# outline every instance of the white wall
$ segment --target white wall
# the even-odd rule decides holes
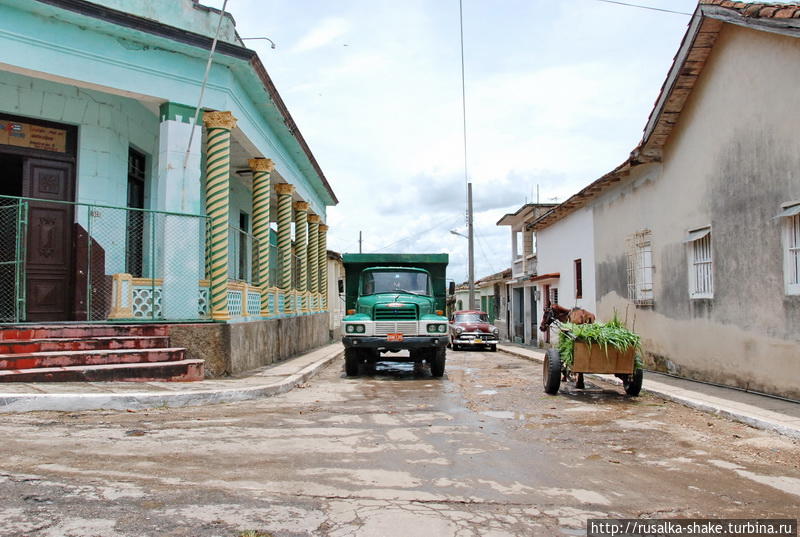
[[[559,305],[569,308],[579,307],[595,313],[597,310],[595,284],[595,266],[593,216],[591,207],[578,210],[547,228],[537,231],[537,251],[538,275],[560,273],[560,279],[550,283],[551,289],[558,288]],[[575,298],[575,259],[582,259],[582,298]],[[545,299],[543,294],[537,303],[538,319],[541,321]]]

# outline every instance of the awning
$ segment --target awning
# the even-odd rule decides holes
[[[710,226],[705,228],[689,232],[688,236],[683,240],[683,243],[689,243],[703,238],[707,236],[711,231]]]
[[[800,204],[798,204],[787,207],[777,215],[774,217],[775,219],[785,217],[789,217],[794,216],[800,214]]]
[[[535,282],[540,282],[550,280],[558,280],[560,277],[560,273],[547,273],[549,274],[544,274],[530,277],[530,281]]]

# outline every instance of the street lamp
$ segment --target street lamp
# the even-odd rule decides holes
[[[270,38],[266,37],[240,37],[240,40],[244,41],[247,40],[264,40],[269,41],[271,50],[272,49],[276,49],[276,45]]]

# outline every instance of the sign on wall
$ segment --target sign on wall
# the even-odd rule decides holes
[[[66,152],[66,130],[0,119],[0,144],[26,148],[30,148],[63,153]]]

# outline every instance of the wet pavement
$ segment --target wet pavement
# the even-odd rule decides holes
[[[4,416],[0,428],[0,536],[77,537],[161,536],[238,537],[249,529],[276,536],[407,536],[584,535],[587,517],[642,517],[797,518],[800,501],[800,442],[719,418],[650,396],[628,398],[619,387],[593,381],[583,391],[562,383],[562,394],[551,398],[541,391],[541,365],[500,353],[449,351],[446,378],[438,380],[408,364],[385,363],[357,378],[344,378],[339,360],[297,390],[267,399],[201,407],[136,411],[38,412]]]

